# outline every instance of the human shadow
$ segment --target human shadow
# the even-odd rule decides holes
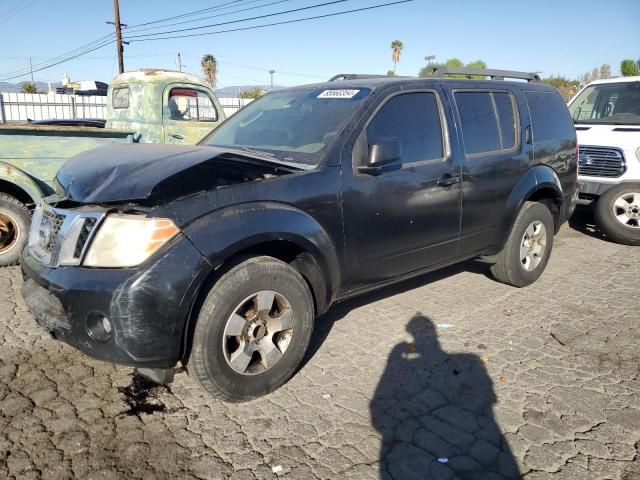
[[[441,349],[433,322],[418,312],[408,323],[407,332],[413,337],[413,341],[396,345],[389,357],[385,371],[380,380],[370,405],[373,424],[383,437],[380,455],[380,476],[384,479],[505,479],[520,478],[517,463],[494,418],[492,406],[496,401],[492,382],[480,358],[472,354],[449,354]]]

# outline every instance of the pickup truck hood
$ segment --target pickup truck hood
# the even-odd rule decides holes
[[[297,169],[242,152],[213,147],[170,145],[135,144],[131,145],[112,145],[84,152],[67,161],[58,172],[56,179],[62,190],[60,194],[69,199],[81,203],[105,203],[140,200],[148,198],[170,183],[172,195],[186,195],[195,191],[238,183],[292,172]]]

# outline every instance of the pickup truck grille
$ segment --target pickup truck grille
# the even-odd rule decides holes
[[[626,169],[625,160],[622,151],[615,148],[607,147],[587,146],[579,145],[580,154],[578,167],[579,166],[579,175],[614,178],[622,176]]]
[[[42,202],[34,211],[29,238],[29,248],[31,252],[35,256],[47,266],[56,267],[60,265],[79,265],[100,220],[105,216],[103,212],[77,210],[68,210],[56,209]]]

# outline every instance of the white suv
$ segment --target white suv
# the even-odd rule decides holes
[[[594,81],[581,90],[568,105],[574,121],[579,144],[579,204],[595,204],[595,216],[599,227],[611,240],[630,245],[640,245],[640,77],[636,76]]]

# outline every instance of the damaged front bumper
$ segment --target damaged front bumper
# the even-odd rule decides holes
[[[56,338],[97,359],[140,368],[171,368],[180,360],[184,351],[186,325],[200,286],[210,271],[210,265],[197,249],[182,235],[178,235],[159,252],[139,267],[122,269],[87,268],[76,266],[51,268],[46,266],[31,254],[28,246],[23,252],[21,263],[24,278],[22,293],[27,305],[39,324]]]

